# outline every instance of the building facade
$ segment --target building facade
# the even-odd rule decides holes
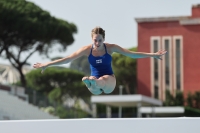
[[[8,85],[18,82],[20,79],[20,75],[16,68],[15,69],[12,65],[0,64],[0,84],[4,84]],[[33,69],[29,66],[25,66],[27,65],[23,66],[22,70],[23,74],[25,74],[31,71]]]
[[[193,5],[191,11],[192,11],[191,16],[166,17],[148,18],[135,18],[138,25],[138,51],[149,52],[156,52],[159,50],[164,49],[168,51],[166,55],[164,56],[162,61],[157,59],[149,58],[141,59],[137,61],[137,88],[138,94],[141,94],[157,98],[161,100],[165,100],[165,93],[167,89],[173,94],[175,94],[176,90],[180,90],[184,92],[184,95],[186,95],[190,92],[194,92],[200,89],[200,26],[200,4],[198,5]]]

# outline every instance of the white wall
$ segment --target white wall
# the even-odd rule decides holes
[[[96,119],[68,119],[58,120],[60,119],[52,120],[32,120],[6,121],[0,121],[0,131],[3,133],[196,133],[200,132],[199,124],[200,122],[200,118],[186,118],[182,117],[184,118],[126,118],[121,118],[123,119],[118,118]]]

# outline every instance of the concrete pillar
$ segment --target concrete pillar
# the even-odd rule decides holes
[[[96,104],[94,102],[92,105],[92,117],[94,118],[98,117],[96,116],[97,114]]]
[[[138,118],[142,117],[140,110],[141,106],[141,105],[140,101],[138,104],[137,102],[137,116]]]
[[[152,117],[155,117],[155,108],[156,107],[152,106]]]
[[[122,108],[123,107],[119,106],[118,113],[118,117],[121,118],[122,118]],[[119,85],[119,95],[122,95],[123,93],[123,85]]]
[[[107,105],[106,108],[106,114],[107,118],[111,118],[112,116],[112,112],[111,107]]]
[[[120,118],[122,118],[122,107],[121,106],[119,107],[118,116]]]

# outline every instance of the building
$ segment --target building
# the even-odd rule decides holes
[[[183,91],[185,96],[190,92],[194,92],[200,89],[200,33],[200,4],[192,6],[192,10],[191,16],[164,17],[148,18],[137,18],[135,19],[138,25],[138,51],[149,52],[155,52],[161,49],[165,49],[169,52],[164,56],[162,61],[150,58],[141,59],[137,61],[137,84],[138,94],[142,94],[148,96],[160,99],[161,100],[165,100],[165,90],[169,89],[172,94],[175,94],[176,90],[180,90]]]
[[[3,84],[12,84],[18,82],[20,79],[20,75],[16,68],[12,67],[14,66],[4,64],[0,64],[0,83]],[[23,74],[25,74],[32,70],[30,66],[25,66],[27,65],[23,66],[22,70]]]
[[[16,96],[10,92],[3,90],[2,91],[0,87],[0,98],[1,96],[0,105],[0,121],[3,120],[25,120],[42,119],[59,119],[59,117],[55,116],[52,115],[48,113],[41,110],[40,108],[29,103],[28,103],[27,99],[26,101]]]

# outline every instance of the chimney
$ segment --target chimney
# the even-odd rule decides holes
[[[200,4],[196,4],[198,5],[193,5],[192,8],[192,18],[195,18],[200,17]]]

